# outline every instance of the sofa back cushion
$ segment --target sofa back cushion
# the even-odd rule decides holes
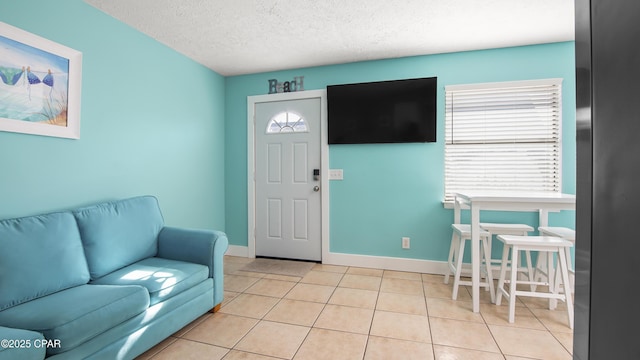
[[[78,209],[73,212],[77,221],[92,281],[111,272],[131,264],[142,259],[155,256],[157,252],[157,237],[164,224],[163,218],[156,198],[151,196],[143,196],[117,201],[104,203]]]
[[[89,280],[89,273],[83,249],[75,219],[70,212],[61,212],[43,215],[4,220],[0,220],[0,311],[13,306],[59,291],[76,286],[86,284]]]

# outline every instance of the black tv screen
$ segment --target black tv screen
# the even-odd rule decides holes
[[[394,143],[419,142],[436,142],[436,111],[437,77],[424,78],[327,86],[328,120],[328,144]]]

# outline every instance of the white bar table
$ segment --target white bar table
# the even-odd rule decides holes
[[[466,208],[470,209],[471,215],[471,247],[473,312],[479,312],[480,254],[479,250],[480,210],[519,211],[539,211],[539,226],[548,226],[548,211],[575,210],[575,195],[565,194],[522,192],[474,191],[460,191],[455,193],[454,210],[454,223],[460,223],[460,215],[461,209]]]

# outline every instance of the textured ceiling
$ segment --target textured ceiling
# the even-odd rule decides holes
[[[359,61],[534,44],[574,40],[574,0],[84,0],[89,4],[219,73],[226,76]]]

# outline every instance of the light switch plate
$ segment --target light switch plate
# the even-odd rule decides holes
[[[343,180],[343,169],[329,169],[329,176],[328,174],[329,180]]]

